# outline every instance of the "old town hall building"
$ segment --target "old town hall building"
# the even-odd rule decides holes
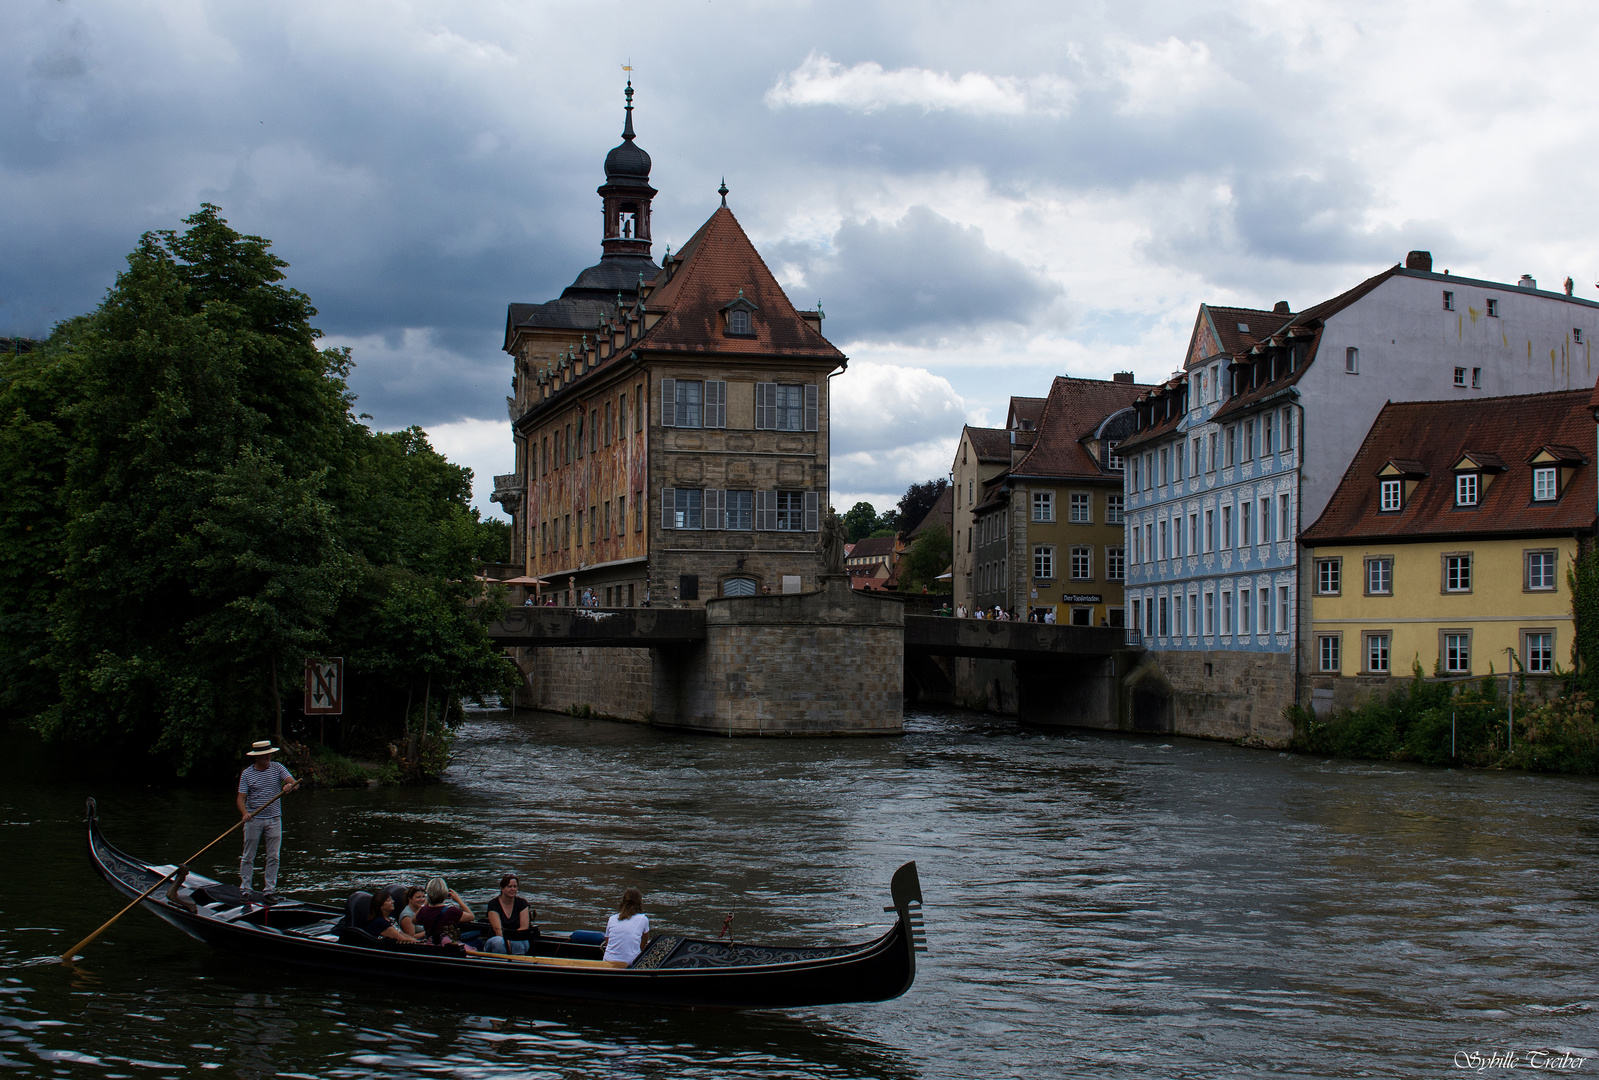
[[[509,306],[504,348],[514,358],[513,395],[509,400],[516,448],[517,473],[497,479],[495,498],[513,515],[513,560],[544,582],[559,602],[573,603],[586,594],[603,606],[696,604],[713,597],[813,590],[822,567],[817,548],[821,515],[828,508],[829,380],[848,360],[821,335],[821,313],[796,310],[728,208],[724,184],[721,204],[688,242],[657,265],[651,255],[650,156],[635,144],[629,83],[622,141],[605,159],[603,256],[554,301]]]

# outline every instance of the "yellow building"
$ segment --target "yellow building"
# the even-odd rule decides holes
[[[1542,675],[1572,667],[1573,615],[1566,570],[1595,529],[1596,489],[1590,458],[1596,433],[1587,390],[1468,401],[1391,403],[1382,410],[1322,516],[1303,535],[1312,567],[1310,662],[1312,676],[1409,677],[1417,663],[1428,676],[1461,677],[1513,670]]]

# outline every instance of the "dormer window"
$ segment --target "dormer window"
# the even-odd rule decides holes
[[[1403,480],[1381,480],[1380,503],[1382,512],[1396,512],[1403,510]]]
[[[725,332],[726,336],[745,337],[754,337],[753,316],[758,309],[756,305],[744,297],[741,289],[738,298],[723,308],[725,316]]]
[[[1473,507],[1478,504],[1479,492],[1479,475],[1475,473],[1462,473],[1456,475],[1456,491],[1455,506],[1460,507]]]
[[[1554,467],[1536,467],[1533,471],[1533,497],[1535,501],[1552,501],[1558,498],[1558,470]]]

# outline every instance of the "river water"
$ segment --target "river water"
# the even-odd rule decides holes
[[[1493,1051],[1561,1051],[1588,1059],[1571,1073],[1598,1076],[1599,781],[1315,760],[1187,740],[1027,730],[1011,722],[964,714],[914,713],[899,740],[730,741],[526,712],[476,714],[463,729],[446,783],[423,789],[302,792],[287,799],[283,891],[332,900],[363,883],[444,874],[470,900],[491,896],[499,873],[514,868],[546,927],[600,927],[624,886],[639,885],[656,928],[715,935],[727,913],[745,939],[861,941],[885,925],[888,875],[904,859],[919,862],[930,946],[911,992],[896,1001],[776,1014],[718,1014],[573,1006],[456,994],[249,967],[188,940],[144,913],[132,912],[69,969],[51,959],[122,905],[86,864],[81,829],[83,797],[97,795],[107,836],[134,854],[166,861],[190,853],[231,823],[233,794],[87,782],[43,768],[14,735],[0,746],[0,828],[8,880],[0,900],[0,1063],[34,1075],[312,1077],[1223,1077],[1255,1072],[1310,1077],[1447,1075]],[[231,838],[198,868],[218,874],[238,852]]]

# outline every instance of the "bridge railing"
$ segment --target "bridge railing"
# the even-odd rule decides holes
[[[1126,627],[1125,643],[1131,646],[1142,646],[1144,640],[1141,629],[1134,627]]]

